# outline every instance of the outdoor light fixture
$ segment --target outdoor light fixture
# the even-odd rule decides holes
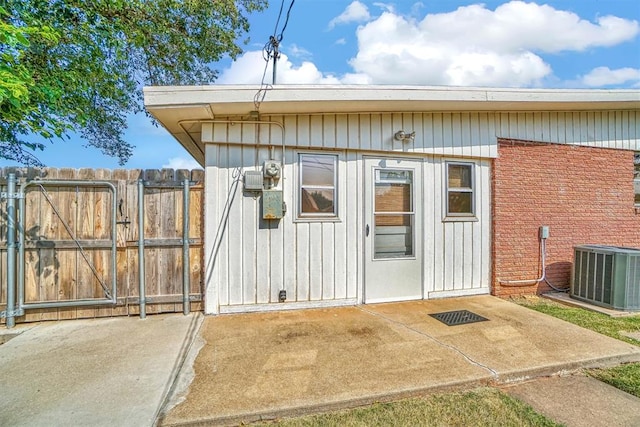
[[[405,142],[410,142],[414,141],[416,133],[414,131],[410,133],[406,133],[404,130],[400,130],[394,134],[394,139],[398,141]]]

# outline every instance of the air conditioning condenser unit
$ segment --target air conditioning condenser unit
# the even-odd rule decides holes
[[[640,249],[599,245],[583,245],[574,247],[575,253],[571,284],[571,296],[576,299],[613,309],[631,311],[640,311]]]

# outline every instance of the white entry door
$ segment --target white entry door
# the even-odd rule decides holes
[[[423,299],[422,274],[422,212],[420,200],[422,192],[422,162],[410,159],[365,158],[365,272],[364,299],[366,303],[419,299]]]

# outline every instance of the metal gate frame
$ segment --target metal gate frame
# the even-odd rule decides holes
[[[62,308],[71,307],[105,305],[117,305],[116,250],[116,241],[117,237],[116,218],[117,209],[116,205],[117,191],[116,186],[107,181],[85,180],[35,180],[25,181],[20,184],[20,192],[15,191],[17,181],[14,174],[9,174],[7,180],[7,192],[2,194],[2,198],[7,198],[7,301],[6,310],[0,313],[0,317],[7,317],[6,328],[15,327],[15,317],[24,315],[24,309]],[[106,297],[98,298],[26,303],[24,299],[25,291],[25,238],[24,225],[26,221],[26,192],[30,186],[39,186],[53,210],[63,224],[70,237],[76,244],[82,256],[98,279]],[[87,258],[83,248],[71,229],[61,216],[48,196],[45,186],[68,187],[106,187],[112,195],[111,237],[110,242],[111,262],[110,269],[112,277],[110,290],[98,276],[95,268]],[[16,222],[15,200],[18,200],[19,218]],[[16,231],[19,235],[17,243],[18,250],[16,263]],[[16,264],[18,268],[17,275],[15,271]]]
[[[59,308],[118,304],[117,291],[117,194],[117,187],[109,181],[89,180],[49,180],[37,179],[20,182],[20,191],[16,192],[17,179],[15,173],[9,173],[7,177],[7,191],[0,193],[0,198],[7,198],[7,301],[5,311],[0,312],[0,318],[6,318],[6,328],[15,327],[15,317],[24,315],[25,309]],[[110,240],[111,264],[110,269],[112,277],[111,290],[98,278],[107,298],[98,298],[26,303],[24,299],[25,291],[25,236],[24,225],[26,221],[26,192],[29,186],[39,186],[44,192],[43,194],[75,243],[97,278],[97,272],[84,253],[84,249],[68,225],[64,221],[46,193],[45,186],[68,187],[106,187],[112,195],[111,239]],[[145,282],[145,247],[154,247],[158,244],[153,240],[145,239],[144,230],[144,199],[145,189],[158,188],[183,188],[183,235],[178,246],[182,246],[183,258],[183,290],[182,294],[183,314],[187,316],[190,312],[190,302],[202,299],[190,296],[190,263],[189,251],[191,244],[196,243],[194,239],[189,239],[189,196],[191,180],[185,178],[181,184],[163,184],[142,180],[138,180],[138,208],[139,230],[138,234],[139,292],[138,302],[140,310],[139,314],[141,319],[146,318],[146,304],[150,299],[146,297]],[[16,218],[16,200],[18,200],[19,218]],[[16,265],[18,269],[16,276]]]
[[[177,184],[161,184],[143,180],[138,180],[138,234],[139,290],[139,314],[141,319],[146,318],[146,305],[147,301],[146,292],[145,269],[145,247],[153,247],[155,242],[145,239],[144,229],[145,227],[145,218],[144,199],[145,189],[173,189],[182,187],[183,191],[183,235],[181,241],[183,260],[183,290],[182,294],[183,314],[187,316],[190,312],[190,261],[189,252],[191,240],[189,238],[189,202],[190,180],[185,178],[181,185]]]

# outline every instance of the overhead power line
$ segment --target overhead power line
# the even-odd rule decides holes
[[[273,34],[269,38],[263,49],[263,58],[265,61],[265,66],[262,77],[260,87],[254,98],[254,105],[256,110],[258,112],[260,104],[264,99],[268,90],[272,88],[272,85],[276,83],[277,69],[277,61],[280,56],[279,47],[282,40],[290,18],[290,14],[295,1],[296,0],[291,0],[286,15],[282,28],[278,35],[278,29],[284,7],[285,0],[282,0],[278,16]],[[270,59],[273,59],[273,64],[272,83],[270,84],[265,83],[265,79]]]

